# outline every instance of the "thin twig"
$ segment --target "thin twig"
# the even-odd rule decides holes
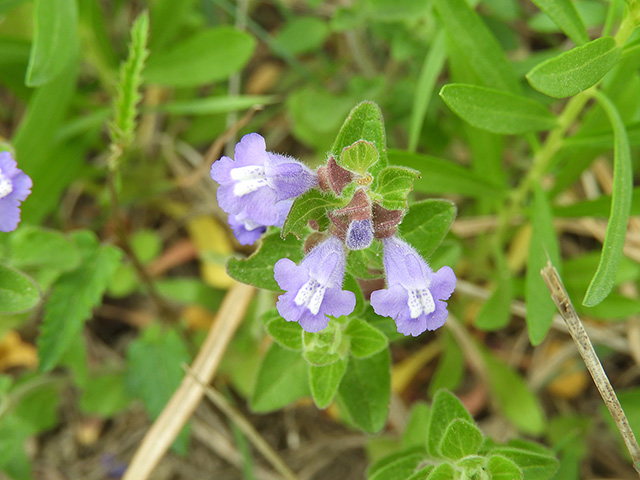
[[[197,407],[204,393],[202,386],[192,375],[185,375],[180,385],[145,436],[134,456],[122,480],[146,480]],[[226,349],[242,319],[256,288],[244,284],[236,283],[228,291],[217,314],[217,319],[213,324],[192,366],[191,370],[196,377],[207,383],[211,382]]]
[[[187,368],[187,374],[200,384],[209,400],[231,420],[247,437],[254,446],[283,478],[290,480],[297,480],[297,476],[286,464],[277,453],[260,434],[240,411],[239,411],[225,399],[223,395],[213,388],[200,381],[193,370]]]
[[[584,327],[574,308],[556,269],[549,263],[541,270],[541,274],[550,292],[552,298],[565,322],[581,356],[587,367],[620,433],[631,456],[634,467],[640,476],[640,447],[630,426],[621,405],[596,353]]]

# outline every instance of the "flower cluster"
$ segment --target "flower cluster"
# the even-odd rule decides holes
[[[386,287],[370,293],[370,302],[376,314],[393,318],[400,333],[413,336],[442,327],[448,315],[446,302],[455,288],[456,278],[450,266],[434,272],[415,249],[396,234],[404,214],[403,210],[391,210],[383,207],[378,196],[369,192],[373,177],[340,166],[333,157],[315,172],[296,160],[266,151],[265,141],[260,135],[253,133],[244,136],[236,146],[234,160],[224,156],[212,165],[211,176],[219,185],[217,194],[220,207],[229,215],[229,223],[238,241],[243,244],[253,244],[266,230],[267,226],[283,226],[294,199],[311,189],[316,188],[335,198],[351,197],[343,207],[327,211],[330,227],[314,236],[320,238],[298,265],[288,258],[282,258],[275,263],[274,278],[284,291],[277,303],[278,312],[287,321],[298,322],[306,332],[318,332],[327,327],[330,318],[352,314],[357,304],[354,292],[342,289],[346,267],[348,251],[366,249],[375,241],[382,242]],[[312,220],[308,223],[317,230],[318,223]]]
[[[0,231],[5,232],[9,232],[16,229],[20,221],[20,204],[31,194],[32,179],[16,166],[18,165],[9,152],[0,152]]]

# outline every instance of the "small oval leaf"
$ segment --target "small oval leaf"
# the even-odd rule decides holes
[[[575,95],[593,86],[608,72],[613,68],[620,59],[621,51],[612,37],[602,37],[586,44],[575,48],[541,63],[532,69],[526,76],[532,87],[545,94],[557,98],[563,98]]]
[[[30,279],[25,275],[14,269],[0,265],[0,314],[12,314],[22,312],[30,309],[36,306],[40,298],[40,292],[38,286]]]

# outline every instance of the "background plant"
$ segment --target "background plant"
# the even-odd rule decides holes
[[[260,412],[275,411],[274,417],[245,413],[294,471],[300,472],[309,459],[295,455],[296,438],[333,461],[314,466],[316,478],[337,478],[335,470],[361,476],[366,463],[373,479],[396,471],[406,479],[433,461],[471,475],[476,468],[502,468],[507,478],[538,478],[505,451],[537,450],[548,466],[560,460],[556,478],[634,478],[634,473],[562,324],[554,320],[555,307],[539,274],[548,257],[557,266],[636,432],[640,430],[638,291],[639,267],[637,168],[640,52],[636,28],[640,15],[638,1],[362,0],[346,3],[307,1],[294,2],[5,0],[0,2],[0,141],[34,182],[33,193],[23,205],[19,230],[0,236],[0,469],[13,479],[37,478],[43,469],[56,469],[72,479],[121,474],[147,426],[135,423],[142,405],[151,420],[159,415],[184,375],[225,295],[239,269],[252,250],[233,242],[207,170],[240,133],[260,131],[272,151],[290,154],[314,167],[324,162],[349,111],[363,100],[375,101],[384,113],[388,163],[418,170],[408,202],[425,211],[409,212],[400,227],[424,241],[453,219],[451,200],[458,208],[452,230],[423,251],[433,268],[451,264],[460,280],[448,307],[452,313],[444,330],[407,340],[368,309],[358,313],[364,329],[376,327],[379,351],[358,357],[352,347],[349,363],[379,361],[378,375],[352,374],[341,382],[339,400],[322,415],[299,399],[311,395],[324,408],[331,398],[309,390],[305,337],[292,335],[274,313],[273,276],[259,273],[262,284],[225,355],[214,385],[228,402]],[[180,433],[162,467],[188,478],[208,467],[230,478],[259,478],[271,469],[247,444],[252,435],[223,418],[213,430],[208,403]],[[343,425],[383,434],[352,440],[368,460],[314,444],[324,431],[340,445],[353,437]],[[406,412],[417,400],[431,400],[434,411],[448,404],[458,413],[434,436],[425,405]],[[198,464],[213,434],[230,448],[215,453],[235,459],[233,470],[214,459]],[[263,239],[261,249],[303,254],[293,235],[283,242],[274,230]],[[454,452],[456,428],[478,441],[476,449]],[[371,256],[350,261],[350,275],[365,277]],[[436,393],[441,386],[455,392],[478,420],[479,429],[449,393]],[[306,428],[290,426],[291,414]]]

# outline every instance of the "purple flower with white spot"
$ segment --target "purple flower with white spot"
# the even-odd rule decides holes
[[[243,210],[238,215],[230,214],[228,217],[228,222],[231,227],[235,237],[241,245],[251,245],[257,241],[266,230],[266,226],[258,224],[251,220]],[[279,218],[275,226],[282,226],[287,216],[293,202],[293,199],[277,202],[276,207],[279,213]]]
[[[404,241],[393,236],[384,239],[384,264],[387,288],[372,292],[370,301],[374,310],[378,315],[392,317],[395,321],[399,332],[405,335],[417,336],[427,330],[431,331],[443,326],[448,315],[446,300],[452,295],[456,282],[456,277],[451,268],[446,266],[434,273],[417,251]]]
[[[236,145],[235,150],[235,160],[225,156],[213,163],[211,170],[211,178],[220,184],[217,195],[219,205],[226,213],[237,216],[261,226],[277,225],[281,217],[277,203],[298,196],[318,184],[317,174],[295,159],[266,151],[265,139],[257,133],[246,134]]]
[[[277,305],[278,312],[285,320],[298,322],[306,332],[317,332],[324,329],[328,325],[329,319],[328,315],[336,317],[350,314],[354,310],[356,301],[355,294],[350,291],[342,290],[346,259],[345,253],[342,241],[336,237],[332,236],[312,249],[299,265],[287,258],[280,259],[275,265],[274,276],[278,284],[286,293],[280,296]]]
[[[9,152],[0,152],[0,231],[5,232],[9,232],[15,230],[20,222],[20,204],[31,194],[32,179],[21,170],[17,168],[17,164]]]

